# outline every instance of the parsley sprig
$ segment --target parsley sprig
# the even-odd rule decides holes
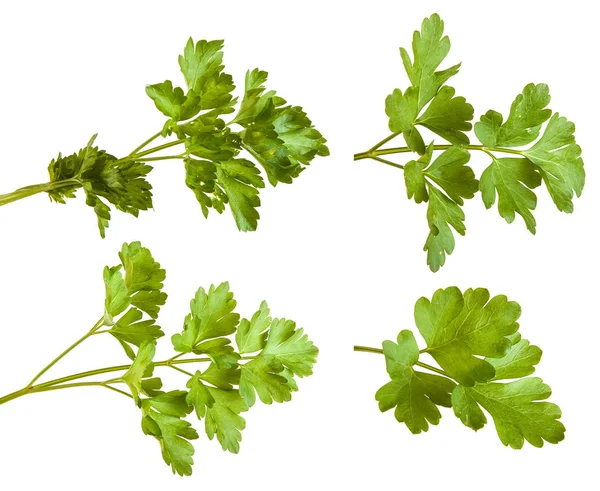
[[[161,113],[168,118],[160,130],[134,149],[129,155],[118,158],[93,145],[96,135],[78,153],[53,159],[49,166],[50,182],[22,188],[0,197],[0,206],[43,192],[47,192],[53,201],[64,203],[67,198],[73,198],[78,189],[83,188],[87,203],[96,213],[101,236],[105,236],[111,215],[110,203],[118,210],[137,216],[140,211],[152,208],[152,187],[146,179],[152,168],[148,163],[165,160],[181,160],[185,166],[186,184],[194,193],[206,218],[211,208],[221,214],[228,204],[240,231],[256,230],[259,217],[257,209],[261,204],[259,194],[265,183],[257,164],[262,167],[270,184],[292,183],[316,156],[329,156],[325,138],[314,126],[301,107],[290,105],[273,90],[266,90],[267,72],[256,69],[246,72],[244,96],[236,112],[237,98],[232,95],[235,88],[231,75],[224,72],[223,57],[223,41],[201,41],[194,43],[190,38],[178,62],[187,86],[185,91],[168,80],[146,87],[146,92]],[[170,137],[175,140],[148,148],[157,139]],[[176,153],[154,155],[168,149],[176,149]],[[222,117],[236,113],[227,123]]]
[[[399,51],[411,85],[403,92],[397,88],[387,97],[385,108],[392,134],[366,151],[354,155],[354,160],[371,159],[403,170],[408,197],[417,203],[428,202],[427,217],[429,232],[424,248],[430,269],[435,272],[445,263],[446,255],[453,253],[455,241],[452,229],[463,236],[466,231],[462,207],[464,200],[473,198],[479,190],[484,204],[489,210],[498,199],[498,213],[510,224],[519,213],[532,235],[536,233],[536,221],[532,213],[537,204],[537,196],[532,190],[544,183],[558,210],[568,213],[573,211],[573,197],[582,195],[585,179],[581,149],[574,140],[575,125],[566,118],[549,109],[550,98],[548,85],[529,83],[515,99],[505,120],[500,112],[488,110],[474,126],[475,135],[482,145],[471,144],[467,132],[471,130],[474,109],[463,97],[455,95],[455,89],[445,83],[459,72],[460,64],[436,72],[451,48],[449,38],[443,34],[444,24],[437,13],[423,21],[420,32],[415,30],[412,45],[413,57],[403,48]],[[491,164],[483,171],[479,181],[468,164],[472,151],[483,152],[491,158]],[[419,156],[403,165],[384,158],[390,154],[415,153]],[[422,127],[449,144],[426,143],[421,134]],[[381,148],[400,135],[405,139],[406,147]],[[434,152],[443,152],[434,159]],[[500,158],[497,154],[509,155]]]
[[[541,359],[542,350],[521,337],[517,321],[521,312],[520,305],[501,294],[491,298],[488,290],[481,288],[466,290],[463,294],[456,286],[436,291],[431,300],[423,297],[416,302],[414,315],[417,327],[427,346],[420,350],[411,330],[401,330],[396,341],[383,341],[382,349],[355,345],[354,350],[384,354],[388,373],[391,380],[378,390],[375,397],[382,412],[392,409],[397,420],[405,425],[414,434],[428,431],[430,424],[437,425],[442,417],[438,407],[452,407],[455,415],[468,427],[476,431],[484,427],[488,420],[483,409],[492,417],[499,437],[504,445],[517,449],[522,448],[525,440],[535,447],[542,447],[544,442],[557,443],[564,439],[565,428],[559,420],[562,412],[557,405],[544,401],[551,396],[551,389],[539,377],[529,377]],[[421,361],[424,356],[430,356],[438,366]]]
[[[238,453],[245,420],[241,415],[255,404],[257,396],[265,404],[290,401],[293,393],[298,390],[296,377],[310,376],[319,351],[299,327],[291,320],[271,317],[268,304],[264,301],[250,319],[241,319],[235,311],[236,303],[227,283],[198,290],[193,298],[181,332],[172,336],[171,340],[175,353],[172,357],[159,361],[154,359],[157,342],[165,334],[155,321],[168,296],[162,291],[165,272],[153,258],[149,250],[137,242],[124,244],[120,253],[121,264],[103,269],[106,292],[103,315],[88,332],[49,363],[22,389],[0,398],[0,405],[28,394],[86,386],[102,387],[131,399],[140,410],[143,432],[158,439],[165,462],[179,475],[191,475],[194,449],[190,441],[200,437],[187,419],[193,411],[198,420],[203,420],[207,437],[212,440],[215,436],[224,450]],[[43,382],[38,382],[52,367],[79,345],[90,338],[107,333],[119,342],[130,361],[126,364],[95,369]],[[181,388],[163,392],[161,379],[154,373],[159,369],[168,369],[181,373],[183,380]]]

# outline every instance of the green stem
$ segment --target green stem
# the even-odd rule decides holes
[[[74,185],[80,186],[81,184],[77,179],[67,179],[64,180],[29,186],[20,188],[11,193],[0,195],[0,206],[43,192],[48,192],[66,187],[70,187]]]
[[[442,370],[438,368],[428,364],[418,361],[414,364],[416,365],[439,374],[444,376],[448,378],[452,378]],[[383,349],[363,346],[354,346],[354,351],[359,352],[365,352],[379,354],[384,354]]]
[[[178,155],[168,156],[152,157],[142,158],[140,159],[136,158],[135,161],[138,162],[144,162],[157,161],[173,159],[182,159],[186,157],[186,154],[182,154]]]
[[[128,364],[97,369],[83,372],[59,378],[33,386],[29,385],[22,389],[6,395],[0,398],[0,405],[20,397],[31,393],[42,392],[48,390],[54,390],[49,387],[59,387],[63,388],[74,387],[77,385],[67,383],[80,379],[113,372],[128,370],[132,364]],[[161,366],[174,368],[173,365],[194,363],[211,362],[212,360],[208,357],[195,358],[159,361],[154,363],[154,366]],[[110,379],[109,381],[99,382],[87,382],[82,385],[97,385],[101,384],[116,383],[120,379]],[[239,360],[252,360],[257,356],[242,356]],[[119,390],[111,387],[112,390]],[[188,371],[187,374],[191,375]]]
[[[153,135],[133,150],[128,156],[132,156],[144,148],[162,134],[162,130]]]
[[[375,151],[385,144],[386,143],[393,139],[402,133],[403,132],[395,132],[397,133],[393,133],[372,147],[367,151],[367,153],[371,153]]]
[[[75,348],[95,333],[104,323],[104,318],[101,318],[92,328],[89,332],[75,342],[66,349],[55,358],[38,373],[30,382],[26,387],[32,387],[35,382],[51,368]]]
[[[185,138],[180,140],[177,140],[154,147],[151,148],[142,152],[136,153],[126,158],[128,159],[137,160],[138,158],[175,146],[185,142]]]
[[[402,153],[411,153],[414,151],[408,147],[398,147],[378,150],[379,146],[376,146],[374,150],[358,153],[354,155],[354,160],[356,161],[369,158],[374,159],[383,155],[388,155]],[[506,148],[488,147],[481,145],[467,145],[460,147],[468,150],[481,151],[486,153],[493,152],[506,153],[519,155],[523,155],[522,151]],[[434,151],[438,151],[447,150],[453,147],[455,145],[446,144],[441,145],[434,145],[433,147]]]

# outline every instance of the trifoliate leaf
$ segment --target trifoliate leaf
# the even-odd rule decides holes
[[[241,440],[241,432],[245,427],[245,419],[239,414],[249,409],[238,390],[226,390],[212,387],[208,387],[209,393],[214,400],[214,404],[206,410],[205,429],[208,436],[211,440],[216,436],[224,451],[235,453],[239,453],[239,444]]]
[[[129,244],[125,243],[119,255],[122,263],[125,275],[124,279],[127,290],[130,297],[130,304],[143,311],[153,318],[157,318],[160,308],[165,302],[167,297],[166,293],[162,292],[163,282],[166,276],[165,270],[161,268],[159,263],[154,260],[150,252],[147,248],[141,246],[140,242],[133,242]]]
[[[428,184],[429,202],[427,212],[427,219],[429,224],[430,232],[426,241],[424,248],[427,253],[427,262],[430,268],[433,272],[437,271],[445,262],[446,254],[450,254],[454,251],[455,241],[450,225],[461,235],[464,235],[466,230],[464,223],[465,216],[460,206],[434,187]]]
[[[258,170],[252,162],[244,159],[237,159],[221,162],[217,167],[216,172],[218,185],[221,187],[226,197],[237,224],[239,230],[244,231],[256,230],[259,214],[255,209],[260,206],[259,189],[264,187],[264,182]]]
[[[186,391],[174,391],[149,399],[143,399],[142,404],[142,429],[145,434],[154,436],[160,443],[163,458],[166,463],[172,467],[173,472],[183,476],[192,474],[194,447],[188,440],[198,439],[198,434],[187,421],[180,418],[192,410],[185,401]]]
[[[416,120],[415,124],[419,124],[427,128],[440,136],[455,145],[468,145],[469,139],[465,132],[472,130],[472,125],[469,121],[473,119],[474,110],[472,105],[466,102],[465,97],[454,97],[455,91],[452,87],[443,86],[431,102],[423,114]]]
[[[260,306],[259,310],[253,315],[250,321],[246,319],[242,319],[237,330],[235,338],[238,349],[240,354],[251,353],[259,351],[264,348],[268,334],[267,330],[271,324],[272,320],[269,315],[270,311],[267,304],[264,300]]]
[[[187,43],[183,55],[179,55],[179,64],[189,89],[200,98],[199,106],[201,110],[218,108],[223,112],[231,112],[230,108],[235,102],[231,93],[235,87],[231,76],[223,72],[223,40],[209,41],[201,40],[196,43],[190,38]]]
[[[272,356],[260,356],[241,366],[241,373],[239,387],[240,394],[245,401],[248,407],[253,406],[256,400],[256,392],[263,404],[270,404],[274,401],[279,403],[290,401],[292,389],[285,378],[281,373],[284,369],[284,365],[276,357]]]
[[[448,36],[443,36],[444,24],[438,14],[433,14],[430,18],[426,18],[422,23],[421,32],[414,31],[412,46],[414,59],[412,62],[410,56],[404,48],[399,48],[404,66],[413,87],[417,88],[417,106],[419,111],[434,97],[445,82],[459,71],[460,63],[442,71],[435,72],[450,50],[450,42]]]
[[[525,86],[522,93],[518,95],[512,104],[508,118],[503,124],[502,114],[490,109],[475,125],[475,134],[482,144],[488,147],[515,147],[529,144],[538,138],[542,124],[551,117],[552,111],[546,108],[550,101],[549,90],[547,84],[539,84],[535,85],[531,83]]]
[[[576,144],[574,135],[575,125],[566,119],[555,113],[550,120],[541,138],[529,149],[521,152],[539,168],[542,177],[554,202],[559,210],[569,213],[573,211],[572,199],[574,194],[580,197],[585,181],[585,173],[581,156],[581,148]]]
[[[521,215],[529,231],[534,234],[536,230],[536,222],[531,212],[536,208],[537,200],[536,194],[530,190],[541,185],[541,177],[536,167],[526,158],[500,158],[492,157],[492,164],[483,171],[479,185],[483,202],[488,210],[494,203],[498,194],[498,212],[509,224],[514,221],[515,213]]]
[[[457,147],[451,147],[439,155],[424,171],[424,175],[434,182],[446,192],[447,196],[460,205],[464,203],[463,198],[467,199],[471,199],[480,187],[471,167],[466,165],[470,159],[470,154],[467,150]]]
[[[200,287],[190,305],[191,313],[186,316],[183,333],[174,335],[171,340],[176,351],[187,353],[193,352],[197,345],[206,340],[226,336],[234,333],[239,322],[239,315],[232,312],[236,305],[233,294],[229,289],[229,284],[225,282],[216,287],[211,286],[208,292]]]
[[[146,86],[146,92],[149,97],[154,100],[156,107],[165,115],[171,118],[175,121],[180,121],[189,119],[195,116],[201,110],[199,97],[196,96],[193,90],[190,90],[186,96],[180,87],[173,88],[172,81],[168,80],[162,83]]]
[[[541,378],[533,377],[519,380],[505,384],[496,383],[478,384],[473,387],[467,387],[459,386],[454,389],[453,400],[455,413],[464,424],[475,429],[481,428],[485,422],[485,417],[477,405],[481,405],[493,418],[498,435],[503,444],[516,449],[522,448],[525,439],[534,447],[542,447],[544,442],[557,443],[564,439],[565,428],[558,420],[561,416],[560,408],[553,403],[545,402],[537,402],[547,399],[551,394],[551,388],[542,382]]]
[[[379,408],[383,412],[395,407],[395,416],[398,421],[405,423],[411,432],[416,434],[428,430],[429,424],[438,425],[441,415],[436,405],[450,407],[450,395],[456,384],[447,378],[417,371],[413,369],[413,365],[419,360],[419,350],[412,332],[405,330],[398,335],[397,344],[390,341],[384,341],[383,348],[386,359],[387,370],[392,380],[378,390],[375,397],[379,404]]]
[[[475,290],[469,289],[463,295],[458,288],[452,287],[444,290],[436,290],[431,301],[423,297],[415,304],[415,320],[421,334],[427,343],[427,347],[424,351],[435,359],[447,374],[465,386],[471,387],[477,382],[487,382],[495,377],[495,369],[491,364],[476,356],[501,357],[507,354],[513,342],[507,337],[518,330],[517,320],[521,311],[520,306],[515,302],[509,302],[505,296],[499,295],[491,299],[488,290],[480,288]]]
[[[122,377],[122,380],[127,384],[130,389],[135,402],[139,405],[141,404],[140,397],[140,393],[143,393],[142,383],[142,379],[152,374],[152,360],[155,354],[156,342],[150,342],[141,346],[134,361],[126,372]]]
[[[312,369],[319,351],[303,332],[303,329],[296,329],[296,325],[294,321],[283,319],[273,319],[270,327],[267,341],[265,347],[261,352],[261,356],[267,356],[272,355],[294,374],[302,377],[307,376],[312,374]]]
[[[140,347],[142,344],[154,341],[165,335],[161,329],[160,326],[156,325],[154,319],[146,320],[142,320],[143,316],[142,312],[135,308],[131,308],[128,312],[119,319],[111,328],[108,332],[121,342],[130,344]]]

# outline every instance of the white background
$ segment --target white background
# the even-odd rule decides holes
[[[225,454],[217,443],[202,436],[196,444],[194,476],[183,479],[172,475],[161,459],[158,443],[141,433],[138,410],[127,399],[95,387],[36,394],[0,406],[0,489],[29,490],[39,486],[95,490],[164,487],[259,489],[506,489],[549,488],[592,489],[597,486],[598,396],[597,349],[598,341],[598,182],[597,15],[587,7],[593,2],[320,2],[292,2],[30,2],[4,2],[0,10],[1,106],[0,193],[47,180],[46,167],[52,156],[77,150],[97,131],[99,146],[122,156],[161,127],[164,119],[144,93],[144,85],[169,79],[183,84],[176,60],[187,39],[226,39],[225,64],[241,89],[245,70],[257,66],[270,72],[268,86],[304,108],[329,141],[332,157],[318,160],[294,183],[264,190],[258,232],[239,233],[229,212],[204,219],[191,191],[185,187],[183,166],[177,161],[158,162],[151,176],[156,211],[143,213],[139,220],[115,211],[105,241],[99,238],[94,215],[81,196],[65,205],[51,204],[43,194],[1,208],[0,394],[22,388],[39,368],[90,327],[103,312],[102,267],[118,263],[117,253],[123,241],[141,240],[167,270],[168,301],[159,320],[169,336],[179,330],[196,287],[229,279],[243,317],[250,315],[267,298],[274,315],[291,317],[304,327],[322,351],[313,377],[303,380],[291,404],[255,407],[248,413],[240,455]],[[509,227],[494,209],[487,212],[478,196],[466,205],[467,231],[439,274],[429,272],[422,247],[427,233],[425,206],[407,201],[401,171],[370,161],[353,162],[352,153],[365,150],[388,134],[383,99],[394,87],[407,87],[397,48],[409,44],[422,19],[437,10],[445,21],[453,46],[445,66],[463,61],[463,68],[450,83],[476,107],[476,118],[491,107],[505,114],[517,93],[529,82],[547,82],[552,94],[551,107],[575,122],[586,165],[587,185],[571,216],[558,212],[543,189],[538,189],[537,236],[529,235],[519,217]],[[552,399],[562,407],[568,437],[560,444],[516,451],[501,446],[492,424],[475,434],[445,409],[440,424],[415,437],[389,413],[380,414],[373,394],[387,379],[382,356],[351,352],[353,343],[378,346],[404,328],[414,328],[412,309],[417,298],[449,285],[488,288],[494,294],[504,293],[522,305],[521,332],[545,351],[537,373],[554,388]],[[55,376],[125,361],[117,344],[100,336],[81,347],[51,372]],[[478,176],[486,164],[485,156],[475,155],[471,162]],[[157,356],[169,356],[167,336]],[[181,388],[184,380],[167,378]]]

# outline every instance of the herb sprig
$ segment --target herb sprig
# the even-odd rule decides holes
[[[471,144],[467,132],[472,129],[473,107],[445,83],[459,71],[460,64],[436,71],[450,50],[450,39],[443,34],[444,24],[437,13],[423,21],[420,32],[415,30],[412,45],[412,58],[406,49],[400,48],[401,58],[411,84],[404,92],[396,88],[386,99],[385,108],[392,134],[366,151],[354,155],[354,160],[371,159],[403,170],[408,198],[418,203],[428,202],[427,217],[429,232],[424,248],[430,269],[435,272],[445,264],[447,254],[451,254],[456,246],[452,228],[462,236],[466,232],[464,212],[461,207],[466,199],[472,199],[479,190],[485,206],[490,209],[498,199],[498,213],[510,224],[519,213],[532,235],[536,233],[536,222],[532,212],[537,206],[537,196],[532,190],[544,183],[557,208],[566,214],[573,211],[573,197],[582,195],[585,179],[581,149],[574,140],[575,125],[566,118],[549,109],[550,98],[548,85],[529,83],[515,99],[505,120],[500,112],[488,110],[473,127],[481,145]],[[490,157],[491,163],[477,180],[473,171],[467,164],[473,151],[482,152]],[[390,154],[415,153],[419,156],[403,165],[384,158]],[[450,144],[426,143],[419,128],[425,128]],[[399,135],[405,139],[406,147],[381,148]],[[433,152],[442,152],[435,160]],[[509,157],[497,157],[505,153]]]
[[[47,192],[53,201],[63,203],[82,187],[86,197],[86,202],[96,213],[101,236],[105,236],[111,215],[110,203],[118,210],[137,216],[140,211],[152,208],[152,187],[146,179],[152,168],[148,163],[165,160],[182,160],[185,166],[186,184],[194,193],[206,218],[211,208],[221,214],[228,204],[240,231],[256,230],[259,217],[257,209],[260,205],[259,190],[266,185],[256,162],[262,167],[270,184],[292,183],[316,156],[329,156],[325,138],[314,126],[301,107],[290,105],[273,90],[266,90],[267,72],[256,69],[246,72],[244,95],[237,112],[230,121],[225,122],[223,116],[234,113],[237,100],[233,95],[235,87],[231,76],[223,71],[223,40],[194,42],[190,39],[178,61],[187,86],[185,91],[168,80],[146,87],[146,92],[161,113],[168,118],[160,130],[134,149],[129,155],[118,158],[93,145],[96,135],[78,152],[68,156],[60,155],[49,164],[50,182],[28,186],[0,196],[0,206],[43,192]],[[147,149],[156,140],[173,136],[174,140]],[[176,147],[176,153],[170,155],[154,154]]]
[[[414,434],[428,431],[430,424],[437,425],[442,417],[438,407],[452,407],[455,415],[468,427],[476,431],[484,427],[488,420],[483,409],[492,417],[499,437],[504,445],[517,449],[522,448],[525,440],[535,447],[542,447],[544,442],[557,443],[564,439],[565,428],[559,420],[562,412],[557,405],[544,401],[551,396],[551,389],[539,377],[529,377],[541,359],[542,350],[521,337],[517,321],[521,312],[520,305],[501,294],[491,298],[488,290],[481,288],[466,290],[463,294],[456,286],[436,291],[431,300],[421,297],[415,305],[415,323],[426,344],[426,348],[420,349],[411,330],[402,330],[395,341],[384,341],[381,349],[355,345],[355,351],[385,354],[387,373],[392,379],[378,390],[375,397],[382,412],[392,409],[397,420],[405,425]],[[423,355],[430,355],[438,366],[422,362]]]
[[[216,437],[224,450],[238,454],[245,419],[240,415],[255,404],[257,396],[265,404],[290,401],[293,393],[298,390],[296,377],[310,376],[319,351],[302,331],[292,320],[271,317],[268,304],[264,301],[250,319],[242,319],[234,311],[236,303],[227,283],[198,290],[193,298],[181,332],[171,337],[175,355],[160,362],[154,359],[157,342],[165,334],[155,321],[168,296],[162,291],[165,272],[153,258],[150,251],[137,242],[124,244],[120,253],[121,264],[103,269],[106,292],[103,315],[86,334],[48,363],[24,388],[0,398],[0,405],[30,394],[86,386],[102,387],[130,398],[141,411],[143,433],[158,439],[165,462],[179,475],[191,475],[194,449],[190,441],[200,437],[187,419],[192,411],[199,420],[204,420],[205,431],[209,439]],[[102,334],[109,334],[119,342],[130,361],[126,364],[95,369],[39,383],[43,375],[76,347],[90,338]],[[185,381],[179,390],[162,391],[162,380],[154,372],[166,368],[180,373]],[[110,378],[97,379],[108,374]]]

